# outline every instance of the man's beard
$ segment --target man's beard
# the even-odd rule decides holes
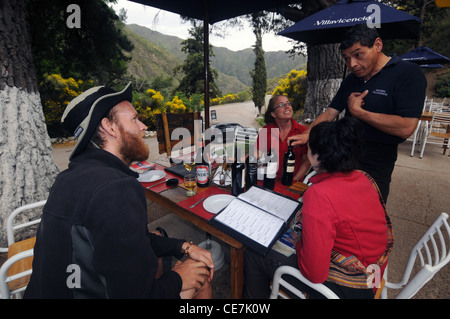
[[[120,125],[119,129],[123,136],[122,143],[121,147],[119,151],[123,159],[129,166],[132,162],[136,161],[140,162],[148,159],[149,155],[149,149],[148,145],[144,142],[142,138],[137,135],[131,133],[127,131]]]

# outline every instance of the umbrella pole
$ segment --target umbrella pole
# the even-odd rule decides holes
[[[209,93],[209,28],[208,1],[204,1],[204,103],[205,125],[205,130],[209,128],[210,121],[209,108],[210,104]]]

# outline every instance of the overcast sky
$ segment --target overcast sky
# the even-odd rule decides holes
[[[130,1],[122,0],[118,0],[117,4],[112,5],[117,14],[121,8],[127,9],[127,19],[126,24],[137,24],[167,35],[173,35],[185,39],[189,36],[188,31],[192,24],[188,23],[182,23],[178,14],[174,14],[170,12],[146,6]],[[256,39],[250,27],[246,27],[244,31],[235,30],[231,30],[225,38],[210,36],[210,44],[219,47],[225,47],[233,51],[236,51],[252,47]],[[270,35],[263,35],[263,48],[266,52],[282,50],[285,51],[291,49],[293,45],[288,42],[288,38],[282,36]],[[158,13],[158,20],[154,19]]]

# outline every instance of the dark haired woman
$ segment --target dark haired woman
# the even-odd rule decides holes
[[[292,119],[293,113],[293,109],[290,102],[286,96],[280,95],[275,95],[269,101],[267,110],[265,114],[265,122],[266,124],[260,132],[266,132],[266,136],[258,136],[258,143],[259,151],[264,153],[273,148],[277,156],[278,162],[277,179],[281,179],[282,173],[282,162],[284,154],[288,151],[288,143],[289,137],[303,133],[307,128]],[[302,180],[310,167],[306,154],[307,152],[307,145],[300,145],[293,148],[296,159],[293,178],[295,181]]]
[[[296,255],[287,258],[272,250],[264,259],[251,253],[246,253],[245,268],[245,295],[250,298],[263,298],[269,293],[268,282],[277,268],[282,265],[297,267],[306,278],[315,283],[323,283],[336,293],[340,298],[374,298],[374,292],[382,277],[393,242],[392,228],[377,186],[366,173],[356,170],[357,161],[362,147],[361,128],[357,119],[345,118],[339,121],[319,123],[311,129],[309,140],[308,157],[312,166],[318,174],[309,179],[314,184],[308,188],[303,197],[303,207],[301,213],[302,231],[300,239],[296,243]],[[367,284],[369,276],[374,270],[375,285]]]

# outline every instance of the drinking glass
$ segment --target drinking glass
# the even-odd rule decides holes
[[[193,155],[189,155],[185,157],[183,161],[183,164],[185,168],[190,173],[195,165],[194,157]]]
[[[196,186],[196,179],[195,174],[189,173],[184,176],[184,183],[185,187],[187,190],[186,194],[189,198],[190,197],[197,194],[196,193],[194,190],[194,189]]]

